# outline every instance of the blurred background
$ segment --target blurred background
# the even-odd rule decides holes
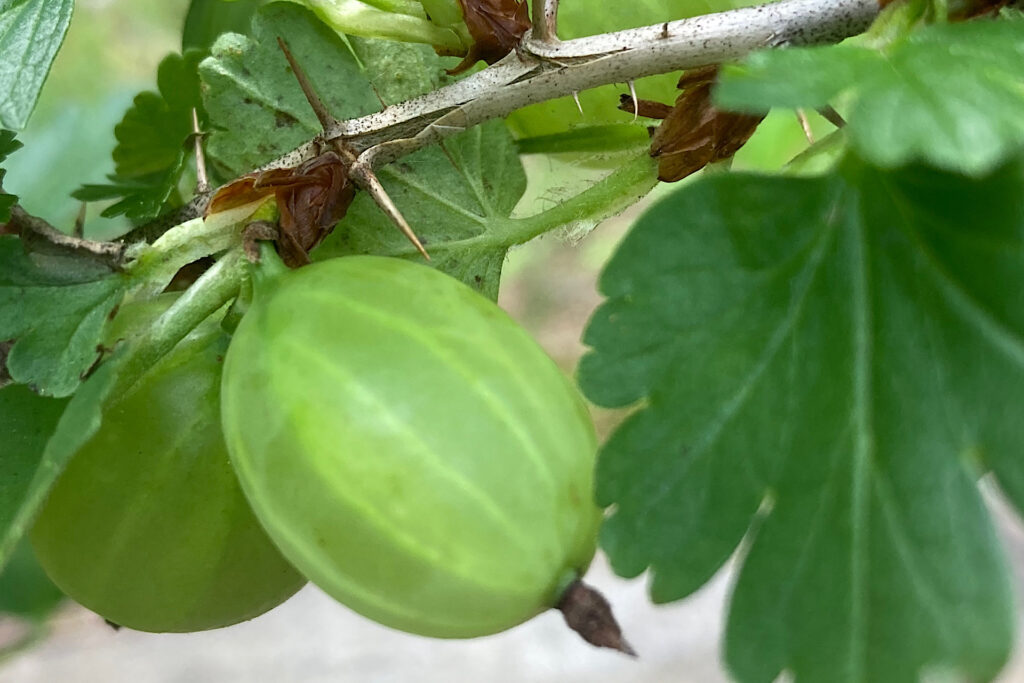
[[[560,613],[551,612],[509,632],[473,641],[438,641],[387,630],[351,612],[310,586],[284,605],[250,622],[217,631],[183,635],[155,635],[110,628],[101,618],[66,601],[46,617],[58,597],[46,585],[6,580],[0,592],[0,658],[0,683],[262,683],[340,681],[389,681],[600,682],[605,681],[711,683],[729,680],[719,661],[719,645],[731,577],[728,567],[694,596],[668,606],[654,607],[647,598],[644,579],[625,581],[614,577],[599,554],[588,580],[607,595],[640,659],[590,648],[564,626]],[[138,91],[154,87],[156,66],[165,53],[180,50],[180,35],[189,0],[78,0],[74,21],[28,130],[19,136],[26,146],[8,160],[7,188],[20,196],[27,209],[59,226],[71,226],[80,207],[69,193],[84,182],[101,182],[112,170],[113,129]],[[499,303],[530,330],[567,373],[572,373],[584,349],[578,340],[588,317],[600,301],[596,283],[599,271],[641,206],[600,226],[582,242],[579,234],[550,234],[510,253]],[[800,128],[794,117],[773,114],[735,161],[739,168],[773,168],[785,163],[804,144]],[[565,161],[527,156],[531,185],[521,209],[526,212],[564,196]],[[993,494],[988,496],[1015,571],[1019,594],[1024,595],[1024,527]],[[123,232],[126,224],[98,217],[99,207],[90,207],[85,235],[100,239]],[[1004,683],[1024,681],[1024,644],[1021,640],[1016,657],[1000,679]],[[619,413],[594,409],[594,416],[603,437],[623,418]]]

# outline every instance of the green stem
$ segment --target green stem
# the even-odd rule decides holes
[[[528,217],[508,221],[504,229],[496,231],[494,238],[508,245],[522,244],[540,235],[562,226],[586,221],[598,223],[625,210],[647,194],[658,184],[657,173],[657,163],[645,153],[622,166],[603,179],[579,194],[551,209]]]
[[[116,397],[128,392],[145,373],[151,367],[202,322],[236,297],[247,274],[248,264],[241,250],[237,249],[229,252],[207,271],[166,310],[154,323],[149,331],[130,344],[122,361],[117,383],[111,395]]]

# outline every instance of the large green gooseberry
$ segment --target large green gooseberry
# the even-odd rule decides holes
[[[100,431],[74,456],[57,482],[30,534],[38,559],[52,580],[73,599],[117,624],[144,631],[187,632],[227,626],[256,616],[287,600],[305,581],[266,537],[240,489],[225,448],[219,420],[220,374],[228,340],[216,323],[202,326],[147,372],[131,391],[106,410]]]
[[[255,300],[233,336],[224,369],[222,412],[225,437],[242,486],[265,528],[288,559],[322,589],[346,605],[380,623],[409,632],[436,637],[474,637],[510,628],[557,604],[564,590],[585,571],[594,554],[600,513],[591,498],[596,440],[591,420],[576,390],[534,340],[497,306],[458,281],[431,268],[396,259],[356,255],[322,262],[258,283]]]

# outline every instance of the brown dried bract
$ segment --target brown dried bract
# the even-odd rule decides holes
[[[711,92],[718,75],[718,65],[689,70],[680,79],[678,86],[684,90],[652,138],[651,156],[659,160],[659,179],[665,182],[676,182],[712,163],[730,158],[747,142],[765,116],[721,111],[712,104]]]
[[[490,64],[497,62],[514,49],[531,25],[528,10],[528,4],[523,0],[459,0],[465,22],[474,41],[473,45],[462,62],[449,72],[454,75],[463,72],[471,67],[480,59]]]
[[[218,191],[210,203],[207,215],[227,210],[271,196],[275,197],[280,214],[280,228],[277,246],[283,261],[290,267],[296,267],[310,263],[308,252],[320,244],[346,212],[354,197],[355,187],[349,180],[347,166],[336,152],[326,152],[294,168],[273,169],[246,175]]]

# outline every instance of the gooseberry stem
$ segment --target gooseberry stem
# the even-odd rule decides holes
[[[624,638],[619,625],[614,616],[610,605],[601,593],[579,580],[575,580],[565,591],[556,607],[562,614],[568,626],[579,634],[589,643],[595,646],[614,649],[633,657],[638,655]]]

